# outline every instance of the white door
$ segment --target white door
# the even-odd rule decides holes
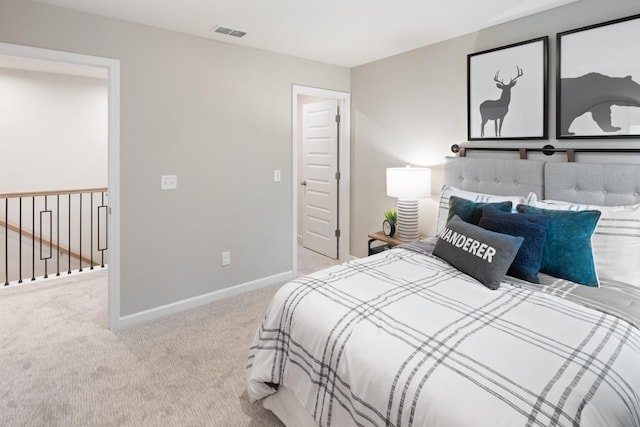
[[[302,219],[303,225],[303,246],[314,251],[334,259],[338,258],[338,155],[338,105],[337,100],[327,100],[303,105],[302,136],[303,155],[302,163],[303,207]]]

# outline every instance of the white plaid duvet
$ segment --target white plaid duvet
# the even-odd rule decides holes
[[[275,392],[280,383],[290,388],[319,425],[326,426],[548,426],[640,426],[640,333],[630,322],[535,289],[504,283],[493,292],[437,258],[399,247],[368,258],[360,259],[295,280],[283,286],[275,296],[251,346],[247,368],[248,396],[255,401]]]

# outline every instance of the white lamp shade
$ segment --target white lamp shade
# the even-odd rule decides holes
[[[386,180],[387,196],[405,199],[418,199],[430,196],[431,184],[431,174],[429,168],[424,168],[412,167],[408,167],[386,168]]]

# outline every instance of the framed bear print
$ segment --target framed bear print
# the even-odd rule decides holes
[[[629,17],[564,32],[557,34],[558,69],[556,75],[556,135],[557,139],[578,138],[640,138],[640,57],[638,53],[637,41],[640,37],[640,14]]]
[[[548,60],[548,36],[467,55],[467,100],[468,140],[502,140],[547,139],[547,104]]]

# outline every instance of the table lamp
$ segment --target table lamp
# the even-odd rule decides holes
[[[398,199],[397,201],[398,217],[397,221],[398,239],[404,241],[412,241],[417,240],[419,236],[418,217],[418,200],[430,196],[431,182],[430,168],[411,167],[406,165],[406,167],[386,168],[386,183],[387,195]]]

